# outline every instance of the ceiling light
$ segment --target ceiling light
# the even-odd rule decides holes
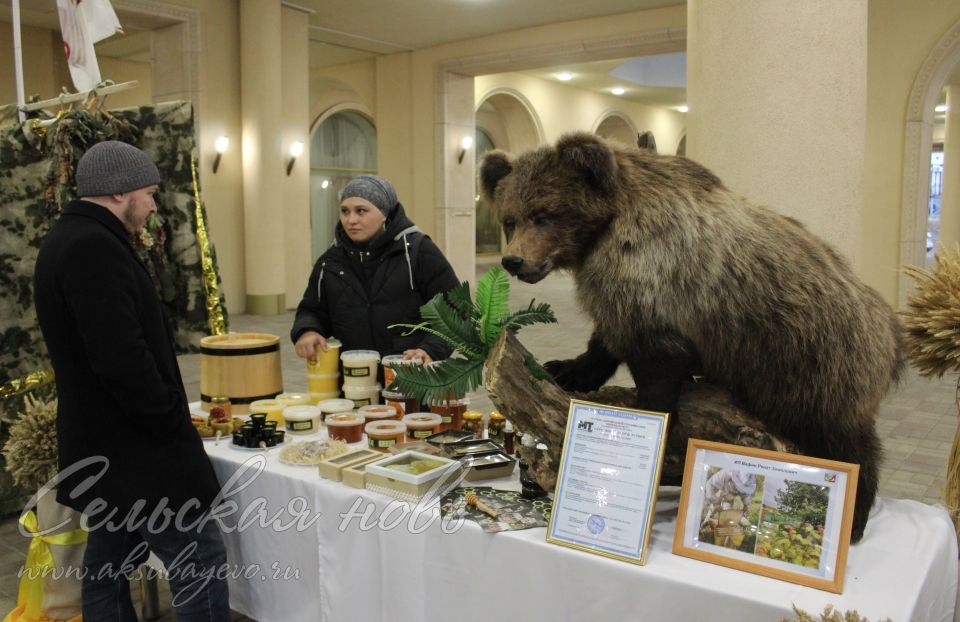
[[[624,94],[626,90],[622,87],[615,87],[611,89],[611,93],[618,96]]]
[[[572,73],[568,72],[560,72],[562,73],[557,73],[555,77],[559,80],[562,81],[568,81],[572,79],[573,75]]]
[[[688,105],[684,104],[677,107],[676,110],[682,113],[687,113],[688,111]]]
[[[949,109],[947,104],[941,104],[936,106],[934,110],[938,113],[945,112]]]
[[[330,185],[330,181],[326,179],[324,179],[321,184],[321,189],[327,189]]]

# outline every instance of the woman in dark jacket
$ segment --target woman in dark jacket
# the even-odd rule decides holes
[[[336,228],[334,244],[317,260],[298,308],[291,334],[297,354],[303,358],[314,359],[319,350],[327,350],[326,339],[335,337],[342,341],[342,350],[367,349],[378,351],[381,355],[402,354],[407,358],[422,358],[426,362],[446,358],[452,351],[441,339],[420,330],[404,337],[406,330],[387,327],[399,323],[415,324],[422,322],[418,308],[437,294],[448,291],[459,284],[452,267],[434,243],[413,224],[398,201],[394,186],[381,176],[363,175],[349,182],[341,194],[340,221]]]

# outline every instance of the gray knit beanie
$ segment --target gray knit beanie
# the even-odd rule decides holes
[[[340,194],[340,200],[353,197],[359,197],[367,200],[379,209],[388,219],[398,203],[397,193],[391,182],[379,176],[373,175],[362,175],[350,181],[343,189]]]
[[[121,141],[104,141],[94,145],[85,152],[77,164],[76,178],[78,197],[104,196],[124,193],[160,183],[160,174],[155,164],[142,150]]]

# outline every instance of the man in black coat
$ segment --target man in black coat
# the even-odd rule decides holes
[[[143,151],[122,142],[108,141],[95,144],[81,157],[75,172],[79,199],[70,203],[43,241],[37,259],[34,279],[35,307],[56,377],[58,397],[57,431],[60,475],[56,500],[86,514],[91,528],[84,558],[82,613],[85,621],[136,619],[121,567],[133,548],[142,553],[144,540],[170,571],[178,620],[229,620],[226,582],[212,577],[200,586],[187,587],[196,578],[177,571],[175,559],[194,564],[198,571],[213,572],[225,563],[225,552],[217,523],[205,519],[220,486],[192,423],[170,333],[154,284],[134,250],[131,237],[139,234],[156,207],[153,196],[161,179],[155,165]],[[163,508],[183,516],[179,521],[140,520]]]

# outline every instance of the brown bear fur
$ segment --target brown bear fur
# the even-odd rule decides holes
[[[542,147],[513,159],[497,150],[484,157],[480,171],[482,190],[497,212],[509,242],[501,263],[515,276],[533,284],[555,269],[569,269],[575,278],[578,300],[596,325],[586,353],[570,361],[553,361],[544,366],[566,390],[589,391],[601,386],[622,362],[627,364],[636,383],[640,402],[647,408],[673,411],[683,380],[698,368],[713,382],[727,387],[739,404],[781,436],[795,442],[808,455],[860,464],[853,537],[860,540],[876,491],[881,452],[874,421],[881,400],[898,377],[903,364],[899,323],[893,311],[874,290],[860,282],[841,255],[795,220],[753,204],[726,189],[714,174],[691,160],[616,145],[585,133],[562,136],[555,147]]]

